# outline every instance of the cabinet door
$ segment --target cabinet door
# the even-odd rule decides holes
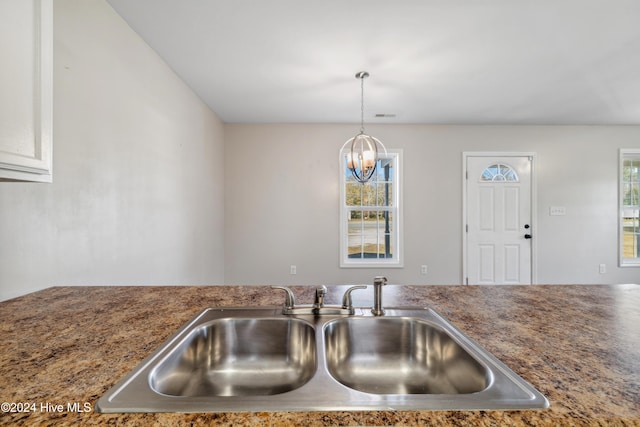
[[[0,70],[0,180],[14,180],[48,182],[52,181],[52,27],[53,20],[52,0],[0,0],[0,56],[2,63]]]

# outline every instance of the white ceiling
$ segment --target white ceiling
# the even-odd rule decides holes
[[[366,123],[544,124],[640,124],[640,0],[217,0],[107,0],[129,24],[174,69],[225,122],[258,123],[357,123],[360,119],[360,81],[353,76],[362,69],[372,74],[364,82]],[[373,118],[380,114],[395,114],[396,118]]]

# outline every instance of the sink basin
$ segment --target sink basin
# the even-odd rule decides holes
[[[242,308],[207,308],[180,329],[98,400],[96,410],[103,412],[185,412],[403,410],[517,410],[549,407],[546,398],[524,380],[429,307],[385,307],[386,316],[373,318],[370,308],[354,308],[355,315],[333,314],[318,317],[303,311],[295,315],[282,315],[282,307]]]
[[[174,396],[230,396],[269,395],[287,392],[303,385],[312,377],[316,369],[315,333],[312,326],[298,319],[286,318],[264,319],[228,318],[212,321],[196,328],[183,339],[157,366],[150,374],[150,386],[157,393]]]
[[[348,387],[368,393],[381,394],[462,394],[479,392],[487,388],[491,380],[490,369],[477,360],[440,327],[433,323],[413,318],[400,317],[390,318],[369,318],[346,318],[334,320],[325,326],[326,361],[329,373],[338,381]]]

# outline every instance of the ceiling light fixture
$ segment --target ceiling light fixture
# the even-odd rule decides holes
[[[386,156],[387,150],[380,140],[364,133],[364,79],[369,77],[369,73],[365,71],[360,71],[354,76],[361,80],[361,127],[359,133],[345,142],[341,150],[341,162],[346,161],[346,166],[351,172],[353,176],[358,182],[363,183],[369,181],[375,172],[378,161],[379,152],[382,151]]]

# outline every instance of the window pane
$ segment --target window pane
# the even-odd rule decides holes
[[[631,185],[628,183],[624,183],[623,186],[623,206],[627,207],[632,205],[632,200]]]
[[[366,258],[370,259],[381,258],[393,258],[392,236],[393,232],[393,221],[392,214],[386,211],[351,211],[349,223],[348,224],[348,254],[349,258]]]
[[[640,202],[639,198],[640,184],[640,153],[634,151],[631,153],[622,153],[622,166],[620,187],[621,193],[621,222],[620,226],[622,232],[620,246],[622,263],[626,265],[640,265]]]
[[[635,258],[639,257],[640,247],[640,225],[638,217],[639,212],[638,208],[633,210],[627,210],[623,219],[623,258]]]
[[[362,194],[363,192],[362,201],[362,206],[376,206],[377,193],[377,189],[376,184],[371,182],[368,182],[362,185]]]
[[[378,162],[376,172],[376,180],[381,181],[392,180],[393,174],[393,159],[380,159]]]
[[[376,183],[368,182],[364,184],[353,182],[347,182],[345,188],[346,206],[353,206],[373,207],[380,206],[393,206],[393,184],[389,182]]]
[[[510,166],[503,164],[494,164],[486,168],[481,175],[480,181],[505,182],[518,182],[518,177],[516,173]]]
[[[390,212],[382,212],[382,218],[378,225],[379,247],[378,254],[380,258],[391,258],[393,255],[392,237],[393,227],[392,216]]]
[[[639,197],[639,189],[640,183],[636,182],[629,184],[629,206],[634,206],[632,207],[638,206],[639,202],[638,195]]]
[[[392,206],[393,196],[393,187],[392,183],[388,182],[384,182],[377,185],[378,198],[377,199],[377,206]]]
[[[345,188],[346,206],[362,206],[361,199],[361,190],[362,184],[355,182],[347,182]]]
[[[348,237],[347,235],[348,243],[348,256],[353,258],[356,254],[359,258],[362,251],[362,238],[363,234],[362,211],[350,211],[347,228]]]
[[[623,164],[624,166],[623,179],[628,182],[631,181],[638,181],[638,171],[640,168],[640,159],[626,159]]]

